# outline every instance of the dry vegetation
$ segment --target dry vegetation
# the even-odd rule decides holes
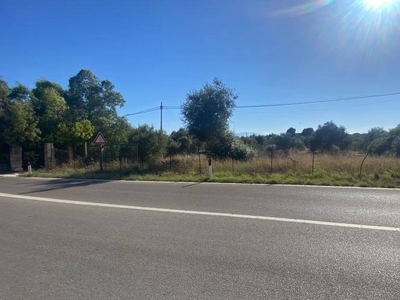
[[[333,155],[327,154],[315,154],[314,172],[322,171],[328,173],[346,172],[350,173],[359,174],[361,163],[365,155],[352,152],[348,152]],[[218,160],[218,159],[212,161],[214,172],[232,172],[254,174],[267,174],[271,173],[271,158],[268,156],[260,156],[252,160],[245,161]],[[272,173],[285,173],[294,172],[300,174],[312,173],[312,155],[307,152],[296,152],[288,155],[279,154],[274,156],[272,160]],[[368,156],[364,163],[363,173],[368,174],[376,172],[381,173],[389,171],[400,171],[400,159],[393,157],[380,157]],[[199,160],[198,156],[177,156],[172,158],[171,171],[178,173],[183,173],[193,171],[199,171]],[[207,168],[207,158],[202,156],[201,159],[201,164],[203,171]],[[164,164],[169,164],[167,159]]]
[[[213,177],[208,178],[208,158],[204,156],[200,157],[196,155],[186,156],[176,156],[162,161],[149,164],[138,164],[127,161],[118,162],[118,161],[104,163],[104,172],[98,172],[98,165],[92,165],[88,167],[82,167],[75,161],[75,167],[66,165],[50,172],[43,171],[34,172],[33,176],[113,179],[146,180],[191,181],[261,183],[272,184],[280,183],[285,184],[300,184],[385,187],[400,187],[400,159],[393,157],[368,157],[365,161],[363,168],[362,176],[359,176],[360,166],[364,155],[351,152],[339,153],[334,155],[322,154],[315,154],[314,172],[312,172],[312,155],[308,152],[292,152],[288,155],[278,154],[273,157],[271,173],[271,158],[267,156],[261,156],[249,161],[218,160],[214,159],[212,163],[214,172]]]

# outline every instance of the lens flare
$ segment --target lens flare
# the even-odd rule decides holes
[[[310,0],[308,1],[307,1],[303,4],[295,6],[290,7],[276,11],[271,14],[271,16],[278,17],[283,17],[287,16],[292,17],[299,16],[311,13],[325,6],[332,4],[335,0]]]
[[[362,0],[364,6],[369,10],[375,11],[379,11],[391,9],[396,2],[400,2],[397,0]]]

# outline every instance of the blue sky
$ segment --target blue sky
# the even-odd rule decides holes
[[[11,86],[17,81],[32,87],[37,79],[45,78],[67,87],[68,79],[83,69],[89,69],[102,79],[109,79],[124,96],[126,104],[119,112],[123,115],[159,106],[161,101],[167,106],[178,106],[183,103],[188,92],[200,88],[217,77],[240,94],[236,105],[275,104],[293,102],[325,100],[347,97],[400,92],[400,4],[398,0],[385,7],[375,7],[366,0],[245,0],[181,0],[120,0],[116,1],[92,0],[49,1],[45,0],[27,1],[0,0],[1,19],[0,74]],[[367,132],[371,127],[382,126],[387,130],[400,124],[400,94],[398,96],[319,104],[248,109],[236,109],[230,125],[235,132],[280,133],[293,126],[299,133],[304,128],[317,126],[331,120],[346,127],[349,132]],[[180,110],[164,110],[163,127],[168,133],[182,126]],[[133,126],[146,123],[159,127],[159,112],[153,112],[128,117]]]

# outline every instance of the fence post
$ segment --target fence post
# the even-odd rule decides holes
[[[9,151],[10,155],[10,162],[11,170],[15,172],[19,172],[23,170],[22,167],[22,147],[13,145],[14,146],[11,146]]]
[[[73,155],[74,157],[73,153],[74,155],[73,150],[73,148],[70,144],[68,147],[68,162],[70,166],[73,162],[74,158]]]
[[[312,175],[314,171],[314,163],[315,155],[315,151],[312,151]]]
[[[54,152],[54,148],[53,143],[45,143],[44,145],[44,149],[45,169],[47,170],[49,170],[53,169],[55,160]]]
[[[200,174],[202,174],[201,161],[201,155],[199,150],[199,166]]]
[[[28,173],[31,174],[32,174],[32,168],[31,163],[29,160],[27,164],[28,168]]]

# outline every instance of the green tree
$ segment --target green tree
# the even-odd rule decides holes
[[[145,124],[133,129],[130,134],[128,141],[128,145],[131,153],[137,153],[139,158],[142,162],[146,162],[150,160],[155,160],[165,155],[167,150],[168,140],[168,136],[164,132],[157,130],[152,126]],[[123,150],[127,152],[126,146]]]
[[[374,139],[370,144],[369,148],[371,153],[377,155],[381,155],[388,152],[390,148],[390,142],[388,138],[386,137],[382,137],[380,138]]]
[[[32,106],[30,101],[31,97],[31,91],[25,86],[19,83],[14,87],[10,89],[5,81],[1,79],[0,82],[0,137],[2,142],[9,146],[14,145],[21,145],[25,143],[33,142],[39,140],[39,135],[40,131],[37,127],[37,119],[34,114]]]
[[[41,98],[43,93],[48,89],[51,88],[57,91],[57,92],[61,97],[65,98],[67,93],[58,83],[52,82],[48,80],[44,79],[40,79],[35,82],[35,87],[32,91],[33,95],[38,98]]]
[[[292,127],[291,127],[286,131],[286,135],[294,136],[296,133],[296,129]]]
[[[344,126],[338,126],[332,121],[324,123],[323,127],[320,124],[318,128],[315,132],[315,136],[313,139],[313,146],[317,146],[321,151],[331,151],[336,147],[342,150],[346,149],[348,147],[349,143],[348,135]]]
[[[397,157],[400,157],[400,136],[397,136],[393,141],[391,145],[391,147]]]
[[[398,126],[390,130],[388,135],[389,137],[390,148],[392,153],[398,157],[400,156],[400,123]]]
[[[311,146],[311,140],[314,133],[314,129],[310,127],[308,128],[304,128],[301,133],[299,137],[300,138],[302,139],[303,143],[306,148],[310,148]]]
[[[301,134],[301,135],[306,137],[310,136],[314,133],[314,129],[310,127],[311,128],[304,128]]]
[[[128,141],[129,137],[134,129],[133,128],[128,122],[126,118],[122,117],[117,117],[114,121],[110,123],[108,127],[105,128],[102,132],[104,133],[105,137],[107,140],[108,144],[113,145],[119,145],[126,144]]]
[[[81,120],[73,123],[69,122],[63,122],[59,124],[56,129],[54,138],[56,143],[60,145],[67,146],[76,146],[83,143],[83,142],[87,141],[93,137],[95,132],[95,128],[94,127],[89,120]]]
[[[78,74],[70,78],[68,94],[66,101],[70,108],[68,118],[74,122],[84,120],[89,120],[94,125],[97,130],[104,132],[111,127],[112,124],[116,122],[118,118],[117,111],[117,107],[121,107],[124,105],[125,101],[120,93],[114,91],[114,86],[109,80],[101,80],[94,75],[90,70],[81,70]]]
[[[255,157],[256,155],[256,151],[250,146],[245,144],[241,139],[236,136],[235,135],[230,144],[230,155],[232,159],[239,160],[247,160]]]
[[[315,153],[321,146],[321,142],[319,138],[317,137],[315,133],[313,133],[310,137],[309,149],[311,152],[315,154]]]
[[[223,158],[231,158],[237,160],[245,160],[255,157],[256,153],[254,149],[244,143],[242,139],[241,139],[232,132],[228,131],[215,142],[209,146],[208,150],[215,154],[217,156]]]
[[[283,133],[281,134],[275,138],[276,148],[279,150],[283,150],[286,154],[291,149],[292,145],[292,138],[290,134],[285,134]]]
[[[177,131],[173,131],[170,135],[170,139],[173,139],[171,140],[177,143],[175,144],[170,144],[174,146],[179,145],[176,155],[177,154],[192,154],[197,152],[200,145],[199,141],[189,134],[188,130],[184,129],[185,128],[181,128]]]
[[[5,107],[9,101],[10,88],[8,86],[7,82],[5,81],[0,77],[0,117],[1,117],[4,111]]]
[[[44,80],[40,80],[36,82],[36,86],[33,90],[32,104],[35,114],[38,118],[38,125],[44,142],[53,142],[55,137],[56,131],[59,124],[64,121],[66,112],[68,108],[65,100],[62,96],[64,93],[61,87],[54,83]]]
[[[182,112],[183,120],[189,133],[197,138],[200,142],[206,142],[210,145],[214,143],[226,134],[229,128],[228,123],[229,118],[232,116],[235,105],[235,101],[238,97],[234,90],[227,87],[218,79],[214,77],[213,84],[207,84],[200,90],[191,92],[187,94],[186,101],[182,106]]]
[[[178,142],[174,140],[170,137],[168,140],[167,149],[166,155],[170,157],[177,155],[181,153],[180,150],[181,144]]]
[[[6,161],[8,157],[7,155],[9,146],[5,143],[4,138],[5,122],[4,118],[4,114],[5,108],[8,102],[10,90],[6,81],[4,81],[0,76],[0,159],[2,159]]]
[[[367,135],[368,139],[368,141],[370,144],[373,140],[378,139],[386,135],[388,133],[382,128],[384,127],[374,127],[369,130]]]
[[[368,138],[367,134],[354,133],[350,135],[349,134],[350,145],[350,149],[354,151],[359,151],[364,152],[368,151],[368,147],[370,143],[368,142]]]
[[[253,149],[260,150],[262,149],[263,141],[262,136],[255,136],[254,134],[248,137],[243,137],[242,135],[241,139],[244,143]],[[262,137],[261,139],[259,138]]]
[[[24,103],[28,103],[31,99],[31,90],[27,87],[26,86],[21,84],[22,83],[17,83],[17,85],[11,89],[11,91],[9,97],[11,101],[11,102],[18,101]]]
[[[400,137],[400,124],[394,128],[389,130],[389,132],[384,131],[382,128],[374,128],[374,133],[377,133],[373,136],[376,137],[371,143],[371,153],[376,155],[391,154],[398,156],[399,152],[398,151],[398,137]],[[370,134],[373,129],[368,133]]]
[[[34,115],[33,109],[30,102],[25,103],[18,100],[15,100],[5,106],[4,112],[1,118],[0,123],[2,124],[2,128],[4,142],[10,146],[16,144],[20,145],[26,142],[31,142],[38,141],[39,139],[40,130],[37,127],[38,120]]]

